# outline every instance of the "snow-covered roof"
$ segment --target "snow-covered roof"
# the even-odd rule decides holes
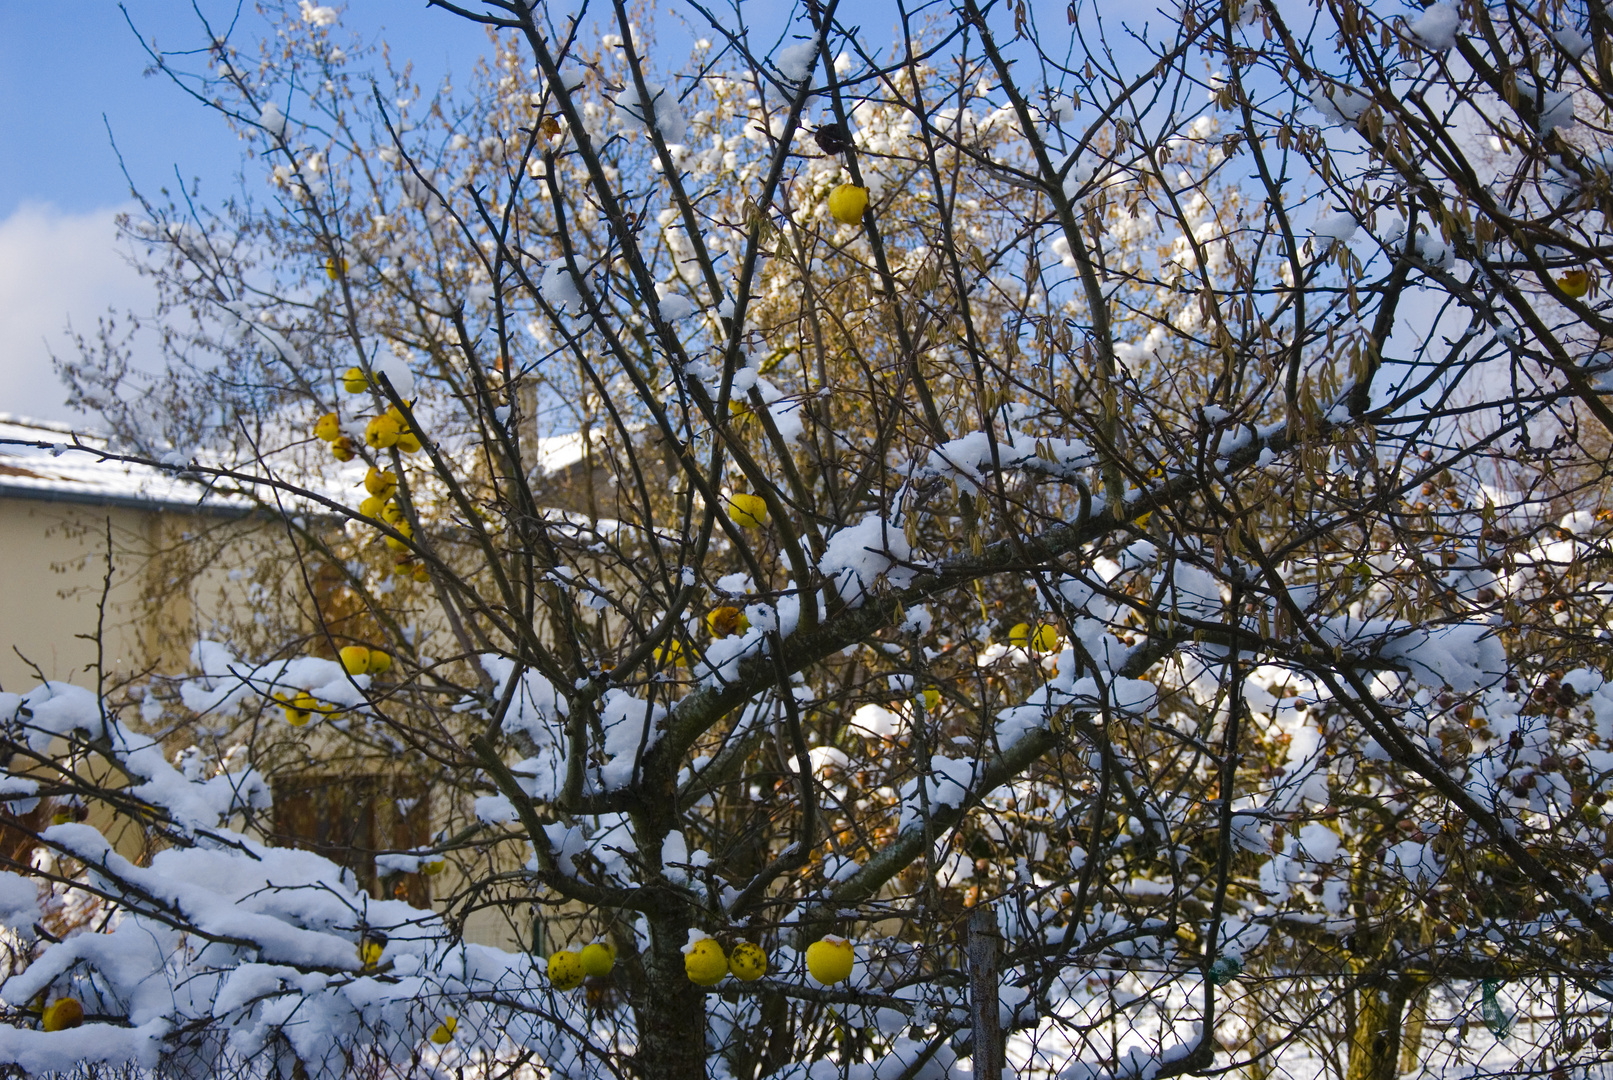
[[[110,449],[106,437],[74,430],[71,426],[0,413],[0,497],[151,508],[182,509],[206,512],[239,512],[249,507],[244,501],[207,492],[203,486],[166,470],[104,458],[100,452]]]

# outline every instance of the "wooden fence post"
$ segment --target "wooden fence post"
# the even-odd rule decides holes
[[[967,928],[967,952],[970,986],[970,1004],[973,1033],[973,1075],[976,1080],[1002,1080],[1004,1048],[999,1016],[998,965],[999,935],[995,915],[989,905],[981,904],[972,909]]]

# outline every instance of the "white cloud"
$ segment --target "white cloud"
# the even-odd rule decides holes
[[[114,220],[118,207],[70,214],[47,204],[25,203],[0,223],[0,412],[53,420],[83,422],[86,418],[66,408],[66,391],[53,369],[50,355],[71,356],[72,344],[67,329],[69,321],[78,332],[90,335],[110,306],[122,324],[125,309],[146,313],[153,307],[154,293],[125,261],[117,243]]]

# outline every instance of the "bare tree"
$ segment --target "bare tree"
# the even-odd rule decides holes
[[[155,54],[156,67],[247,135],[269,188],[216,209],[151,201],[127,227],[162,290],[167,371],[143,386],[109,336],[64,367],[138,460],[185,470],[281,514],[307,622],[197,647],[199,671],[133,688],[165,711],[54,684],[4,701],[21,873],[116,915],[62,941],[20,939],[0,1057],[35,1071],[70,1067],[85,1052],[51,1008],[69,998],[103,1027],[106,1063],[314,1075],[535,1065],[560,1075],[942,1077],[971,1046],[964,926],[988,904],[1002,933],[998,1019],[1018,1073],[1159,1077],[1242,1068],[1386,1080],[1404,1069],[1606,1061],[1609,729],[1605,341],[1608,17],[1598,5],[1441,4],[1389,14],[1343,0],[1295,16],[1270,2],[1188,4],[1137,29],[1073,3],[1052,26],[1023,4],[896,7],[899,39],[876,49],[836,1],[809,2],[765,38],[740,9],[680,8],[701,38],[673,61],[641,11],[438,1],[446,32],[487,26],[494,59],[432,96],[342,39],[339,12],[303,1],[258,55],[208,25],[209,53]],[[323,757],[355,775],[377,759],[416,778],[435,836],[376,859],[393,881],[453,865],[437,911],[414,907],[322,856],[269,843],[275,770]],[[509,949],[464,942],[465,920],[497,910]],[[12,926],[36,922],[29,882],[3,878]],[[91,807],[88,821],[44,825],[31,799]],[[106,839],[119,822],[144,837],[141,858]]]

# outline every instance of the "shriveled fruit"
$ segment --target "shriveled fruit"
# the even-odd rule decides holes
[[[709,612],[706,618],[707,627],[715,638],[723,638],[745,632],[749,627],[748,619],[739,608],[732,606],[720,606]]]
[[[1557,285],[1564,293],[1576,299],[1585,296],[1590,286],[1590,273],[1584,268],[1575,268],[1566,271],[1557,278]]]

